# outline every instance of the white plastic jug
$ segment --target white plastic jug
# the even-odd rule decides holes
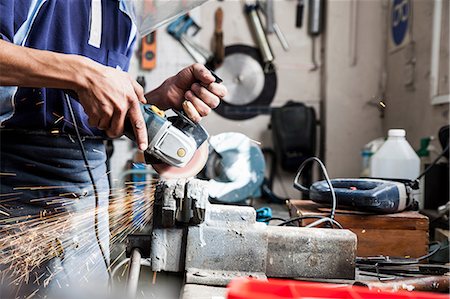
[[[406,179],[414,180],[419,176],[420,170],[420,159],[414,150],[405,138],[406,134],[405,130],[401,129],[390,129],[388,132],[388,138],[377,152],[372,156],[371,163],[371,177],[381,178]]]

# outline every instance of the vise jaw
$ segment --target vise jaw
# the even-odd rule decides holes
[[[180,227],[190,225],[197,225],[201,223],[205,220],[205,214],[206,206],[208,202],[207,181],[188,179],[172,180],[162,181],[157,184],[155,191],[155,196],[153,214],[153,228],[172,228],[176,226]]]

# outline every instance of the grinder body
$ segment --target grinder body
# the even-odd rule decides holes
[[[199,124],[194,123],[181,112],[175,111],[176,115],[168,118],[165,117],[163,112],[155,106],[151,105],[143,107],[146,114],[146,125],[148,134],[149,146],[144,152],[145,160],[147,164],[165,164],[179,168],[186,166],[190,162],[198,148],[207,140],[209,136],[205,129]],[[127,137],[136,142],[136,140],[132,126],[129,120],[127,119],[124,132]]]

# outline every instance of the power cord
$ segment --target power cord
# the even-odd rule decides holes
[[[315,157],[311,157],[307,159],[300,165],[300,166],[296,176],[294,180],[294,187],[301,191],[307,193],[305,194],[309,194],[309,188],[308,188],[304,186],[300,183],[300,179],[304,169],[307,164],[313,162],[317,162],[319,165],[322,173],[330,189],[330,191],[332,198],[332,207],[329,218],[333,220],[334,220],[335,216],[336,209],[337,203],[336,195],[330,179],[329,178],[326,168],[323,163],[319,158]]]
[[[330,223],[332,228],[335,226],[339,228],[339,229],[343,229],[343,227],[339,222],[334,219],[336,211],[337,204],[337,200],[336,195],[327,171],[323,163],[318,157],[312,157],[307,159],[301,164],[294,180],[294,187],[299,190],[309,195],[309,189],[301,184],[300,181],[302,174],[305,168],[308,163],[315,162],[319,164],[321,171],[326,180],[331,192],[332,198],[332,208],[329,217],[320,215],[309,215],[294,217],[287,220],[280,218],[275,217],[269,219],[265,222],[269,222],[273,220],[277,220],[282,221],[278,226],[283,226],[291,223],[297,221],[305,219],[319,219],[305,226],[306,227],[314,227],[326,222]]]
[[[111,286],[112,277],[108,262],[103,248],[100,241],[98,223],[98,217],[99,199],[97,187],[92,173],[84,146],[78,127],[76,119],[71,102],[69,96],[65,93],[65,97],[67,104],[72,120],[78,142],[89,177],[92,184],[95,200],[94,224],[95,236],[106,268],[108,273],[108,285]]]
[[[439,156],[437,156],[433,162],[418,176],[416,180],[419,180],[427,174],[437,163],[448,151],[449,149],[449,145],[446,145],[448,146],[444,149],[443,150]]]
[[[316,226],[321,223],[324,222],[328,222],[333,225],[334,225],[340,229],[344,229],[340,223],[335,220],[325,216],[319,215],[306,215],[304,216],[299,216],[291,218],[287,220],[280,218],[276,217],[272,217],[264,222],[269,222],[274,220],[283,221],[277,225],[279,226],[283,226],[291,223],[297,221],[307,219],[318,219],[322,222],[315,224],[314,225],[315,222],[312,223],[304,227],[311,227]]]

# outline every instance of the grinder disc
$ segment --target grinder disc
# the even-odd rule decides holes
[[[151,165],[155,170],[162,178],[169,179],[179,179],[193,177],[199,173],[202,170],[206,163],[208,158],[209,152],[208,142],[204,142],[196,151],[193,156],[191,160],[183,167],[179,167],[171,166],[164,163],[156,164]]]

